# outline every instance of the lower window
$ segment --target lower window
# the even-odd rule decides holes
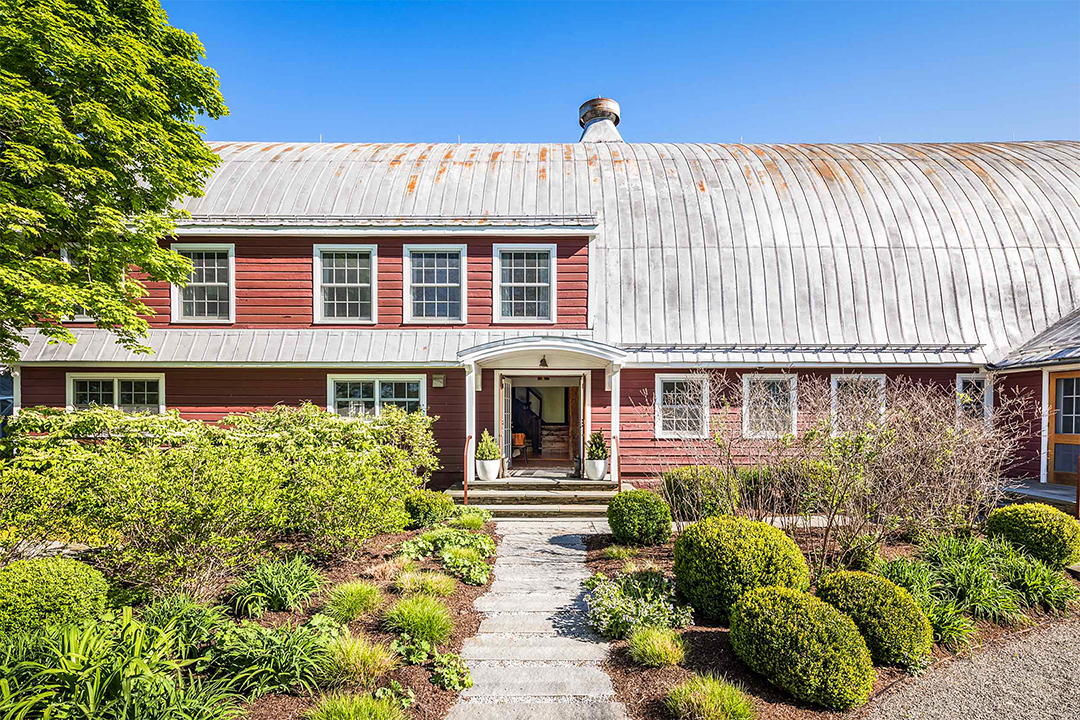
[[[67,409],[88,409],[92,407],[109,407],[128,412],[160,413],[165,410],[164,379],[163,374],[152,374],[112,376],[101,374],[88,375],[68,374],[67,379]]]
[[[797,412],[796,376],[789,374],[744,374],[743,379],[743,438],[777,438],[796,432]]]
[[[661,438],[705,438],[708,434],[709,407],[708,400],[708,383],[705,375],[695,374],[683,375],[656,375],[655,435]]]
[[[346,376],[328,376],[328,409],[339,415],[349,417],[378,416],[383,408],[389,406],[399,407],[408,412],[424,411],[426,407],[426,376],[376,376],[368,377]]]

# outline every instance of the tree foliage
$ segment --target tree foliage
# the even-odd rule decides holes
[[[170,26],[157,0],[0,0],[0,362],[14,362],[22,328],[36,324],[49,337],[70,342],[75,339],[60,321],[81,312],[115,333],[124,346],[144,351],[138,340],[146,329],[143,283],[128,276],[129,267],[138,267],[149,280],[183,283],[191,270],[187,260],[158,244],[171,231],[180,213],[172,206],[182,196],[201,195],[203,183],[219,160],[201,138],[200,114],[214,119],[227,114],[215,71],[199,63],[205,52],[196,36]]]

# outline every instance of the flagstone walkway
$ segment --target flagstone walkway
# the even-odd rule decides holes
[[[585,620],[582,582],[589,574],[585,564],[584,533],[609,532],[604,522],[566,520],[557,522],[535,521],[499,521],[497,531],[503,536],[495,566],[495,579],[489,592],[475,601],[474,607],[485,615],[476,636],[466,641],[461,653],[471,670],[474,682],[451,711],[447,720],[626,720],[625,706],[613,701],[614,690],[610,679],[598,664],[607,656],[608,645],[590,631]]]

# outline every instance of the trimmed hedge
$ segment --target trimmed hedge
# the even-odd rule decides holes
[[[802,553],[793,541],[782,530],[762,522],[727,516],[720,516],[706,519],[692,525],[676,539],[674,549],[674,571],[679,591],[699,613],[725,623],[733,605],[746,591],[765,586],[781,586],[803,591],[808,589],[810,584],[809,567]]]
[[[48,557],[14,562],[0,569],[0,635],[18,633],[38,629],[44,626],[67,624],[96,616],[104,611],[109,584],[100,571],[79,561],[62,557]]]
[[[932,648],[933,631],[928,619],[909,592],[883,577],[856,571],[841,571],[827,575],[818,583],[817,594],[819,598],[852,618],[865,640],[874,661],[879,664],[916,668],[923,665]]]
[[[737,476],[725,473],[722,469],[710,466],[682,466],[665,471],[662,475],[665,497],[670,501],[674,518],[679,521],[695,521],[712,516],[733,514],[738,506],[740,481]]]
[[[832,709],[845,710],[864,704],[869,697],[876,677],[867,645],[852,619],[825,602],[801,591],[782,587],[764,587],[749,591],[732,608],[729,638],[735,654],[754,671],[797,698]]]
[[[997,508],[990,513],[987,519],[987,530],[991,535],[1000,536],[1023,548],[1034,557],[1054,567],[1062,567],[1080,561],[1080,522],[1057,509],[1042,503],[1026,503]]]
[[[670,509],[665,501],[654,493],[644,490],[638,489],[619,493],[610,501],[607,511],[607,517],[615,539],[618,543],[634,545],[651,545],[662,544],[670,538],[672,521]]]
[[[408,495],[405,500],[405,510],[409,517],[409,527],[415,529],[429,526],[454,516],[454,503],[451,497],[445,493],[427,490],[418,490]]]

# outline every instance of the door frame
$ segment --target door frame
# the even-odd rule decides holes
[[[1061,484],[1074,484],[1076,472],[1055,471],[1054,466],[1055,449],[1057,444],[1074,445],[1080,445],[1080,433],[1068,434],[1059,434],[1055,432],[1056,422],[1056,390],[1057,380],[1071,378],[1080,379],[1080,370],[1067,370],[1069,371],[1050,372],[1048,381],[1047,398],[1048,413],[1047,418],[1047,478],[1050,483]],[[1071,476],[1068,480],[1057,480],[1058,474]]]
[[[501,404],[504,378],[545,376],[550,377],[583,377],[581,396],[581,415],[583,422],[583,431],[581,437],[581,456],[584,461],[584,448],[591,430],[591,380],[592,370],[588,369],[571,370],[565,369],[550,370],[545,368],[532,368],[530,369],[495,369],[495,388],[497,395],[495,399],[495,425],[500,443],[502,438],[503,410]],[[509,463],[504,462],[504,468],[509,468]]]

